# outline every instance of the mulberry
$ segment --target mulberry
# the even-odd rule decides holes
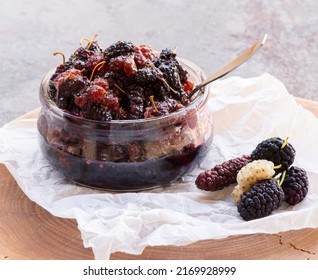
[[[140,87],[136,85],[132,85],[128,87],[127,92],[128,93],[127,95],[129,107],[129,119],[139,119],[143,118],[144,107],[143,96],[143,88]]]
[[[171,67],[176,67],[181,83],[185,83],[187,80],[187,78],[188,74],[186,70],[184,70],[176,58],[176,53],[169,49],[165,49],[161,51],[158,61],[155,63],[158,65],[163,64],[167,64]]]
[[[259,181],[272,178],[275,173],[274,166],[274,165],[271,161],[265,160],[256,160],[247,164],[238,172],[237,177],[237,183],[242,186],[250,186],[254,184]]]
[[[236,185],[233,190],[231,194],[233,200],[237,205],[240,202],[242,194],[250,189],[251,186],[246,186]]]
[[[182,84],[179,73],[178,72],[178,68],[172,63],[168,63],[170,64],[163,64],[159,65],[158,69],[163,73],[163,76],[164,78],[167,82],[174,90],[178,91],[182,89]]]
[[[93,41],[90,45],[89,43],[86,47],[79,47],[70,57],[68,63],[70,63],[75,69],[82,70],[87,74],[87,71],[83,69],[89,69],[91,72],[92,70],[96,64],[104,59],[102,55],[100,56],[99,54],[101,50],[97,42]],[[91,60],[93,55],[94,57],[93,61]],[[95,61],[95,63],[92,62]],[[87,47],[90,46],[89,48]],[[94,56],[97,55],[96,57]],[[95,60],[97,59],[98,61]]]
[[[166,48],[167,49],[162,50],[160,54],[159,59],[166,61],[175,60],[176,58],[176,53],[174,52],[170,49]]]
[[[281,206],[283,202],[285,197],[283,189],[274,181],[272,179],[268,179],[256,183],[247,191],[242,194],[241,199],[237,207],[239,213],[242,218],[247,221],[262,218],[270,215],[273,211],[277,209]]]
[[[306,196],[308,192],[308,186],[309,184],[307,174],[305,170],[301,168],[292,166],[287,170],[285,179],[284,180],[282,184],[282,187],[285,194],[285,200],[288,204],[293,205],[294,205],[302,201]]]
[[[86,110],[82,112],[82,116],[85,118],[93,120],[102,121],[108,121],[112,120],[112,116],[110,111],[108,109],[101,107],[97,106],[93,106],[90,110]]]
[[[111,59],[109,63],[109,69],[113,71],[125,73],[124,74],[129,77],[135,75],[137,71],[137,67],[134,60],[133,56],[118,56],[116,57]]]
[[[151,83],[163,78],[163,74],[160,71],[160,70],[155,67],[144,67],[146,68],[139,69],[136,74],[136,76],[135,78],[138,83],[145,84]]]
[[[213,169],[203,172],[198,176],[195,182],[198,188],[207,191],[215,191],[220,190],[236,182],[236,177],[240,169],[252,160],[249,155],[244,155],[243,157],[237,158],[232,159],[214,167]]]
[[[272,178],[275,173],[274,165],[271,161],[263,160],[256,160],[247,164],[239,171],[236,179],[238,184],[234,189],[231,194],[233,199],[236,203],[239,203],[242,194],[248,190],[249,190],[251,186],[259,181]]]
[[[53,82],[56,89],[56,95],[54,100],[57,106],[63,109],[70,109],[74,104],[74,92],[80,92],[83,88],[87,86],[89,82],[87,78],[81,75],[81,71],[74,69],[69,69],[64,72],[59,74],[54,80]]]
[[[285,141],[278,137],[274,137],[260,142],[252,153],[251,156],[253,160],[264,159],[268,160],[273,162],[275,166],[283,165],[275,171],[278,173],[288,169],[288,167],[291,166],[294,161],[295,156],[296,152],[292,145],[286,141]]]
[[[135,47],[133,43],[124,41],[118,41],[118,42],[112,45],[105,49],[104,54],[104,56],[107,62],[110,62],[111,59],[120,56],[124,56],[133,54],[135,50]]]
[[[166,98],[165,100],[161,101],[155,102],[156,106],[156,109],[152,106],[145,109],[144,117],[147,118],[166,115],[173,112],[178,110],[181,108],[183,108],[183,105],[179,103],[175,100],[174,99]]]

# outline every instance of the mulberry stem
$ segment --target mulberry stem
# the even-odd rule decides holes
[[[150,100],[153,106],[155,111],[158,112],[158,110],[156,104],[154,100],[154,96],[153,95],[149,97]]]
[[[282,174],[282,177],[279,181],[279,186],[283,186],[282,185],[285,179],[286,175],[286,170],[284,170]]]
[[[280,169],[282,166],[282,164],[280,164],[276,166],[273,166],[273,169]]]
[[[90,81],[91,81],[94,75],[94,73],[97,68],[99,69],[97,70],[99,70],[103,64],[107,63],[105,62],[107,61],[102,61],[98,63],[94,68],[92,72],[90,77]],[[100,67],[100,68],[98,68],[98,67]]]
[[[116,83],[114,83],[114,86],[119,89],[119,90],[125,94],[128,94]]]
[[[178,92],[172,88],[164,78],[160,79],[165,83],[174,94],[177,94]]]
[[[54,52],[53,54],[54,56],[59,55],[61,55],[63,60],[62,59],[63,64],[62,62],[63,66],[65,63],[65,55],[63,53],[59,52]]]
[[[81,46],[83,41],[87,41],[89,43],[87,47],[88,51],[89,50],[92,44],[96,38],[97,36],[97,34],[95,34],[92,40],[90,40],[87,38],[81,38],[80,43]]]
[[[281,147],[281,149],[285,149],[283,148],[287,145],[289,138],[290,137],[286,137],[285,141],[284,142]]]

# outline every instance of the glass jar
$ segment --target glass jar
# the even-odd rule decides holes
[[[168,115],[148,119],[128,120],[114,120],[103,122],[85,119],[71,114],[58,108],[48,95],[48,83],[54,71],[50,71],[43,79],[40,88],[41,111],[38,120],[39,139],[42,152],[44,156],[53,166],[57,170],[69,179],[85,186],[115,191],[137,191],[170,184],[195,167],[203,160],[207,153],[213,138],[213,118],[212,113],[208,106],[208,90],[207,86],[188,106]],[[179,59],[180,63],[189,74],[190,79],[195,85],[203,81],[205,77],[201,69],[187,60]]]

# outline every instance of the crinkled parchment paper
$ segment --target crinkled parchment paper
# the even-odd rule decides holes
[[[76,219],[82,235],[84,246],[92,248],[96,259],[108,259],[112,252],[120,251],[139,255],[147,245],[182,245],[205,239],[216,239],[239,234],[264,233],[273,233],[307,227],[318,227],[318,150],[317,146],[318,130],[318,120],[314,115],[297,104],[294,99],[286,90],[283,84],[269,74],[265,74],[259,77],[248,79],[233,77],[212,83],[209,104],[214,113],[215,123],[215,134],[213,144],[205,161],[191,173],[184,176],[183,180],[169,187],[136,193],[121,193],[113,194],[77,186],[67,181],[53,169],[42,156],[38,146],[37,138],[36,119],[20,119],[9,123],[0,129],[0,161],[6,165],[26,195],[51,213],[56,216]],[[245,222],[240,217],[230,195],[232,187],[213,193],[204,192],[196,188],[194,182],[197,175],[202,171],[231,158],[250,153],[259,142],[272,136],[287,137],[297,151],[294,165],[305,168],[309,176],[310,187],[308,195],[303,202],[295,206],[284,205],[267,218]]]

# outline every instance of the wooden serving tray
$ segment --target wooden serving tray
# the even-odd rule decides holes
[[[57,218],[26,197],[4,165],[0,164],[0,259],[12,259],[16,260],[27,259],[37,260],[44,259],[73,260],[94,258],[92,250],[83,247],[82,239],[75,220],[69,219]],[[133,255],[119,252],[111,255],[111,259],[151,259],[155,260],[164,259],[187,259],[191,260],[208,259],[237,259],[241,260],[248,259],[318,259],[318,228],[312,229],[306,228],[295,231],[290,231],[277,234],[261,234],[232,236],[224,239],[200,241],[186,246],[165,246],[147,247],[141,255]],[[312,112],[318,117],[318,102],[297,98],[297,102]],[[20,118],[30,118],[37,116],[38,110],[34,110]]]

